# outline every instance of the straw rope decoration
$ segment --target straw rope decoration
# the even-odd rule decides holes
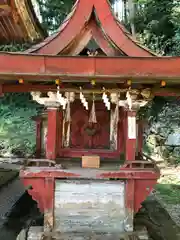
[[[89,119],[89,123],[97,123],[96,113],[95,106],[95,97],[93,92],[93,102],[91,111]]]

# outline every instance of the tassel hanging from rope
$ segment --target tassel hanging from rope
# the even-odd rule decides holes
[[[68,101],[67,99],[67,104],[65,116],[65,122],[70,122],[71,121],[71,117],[70,106],[70,93],[68,93],[68,98],[67,96]]]
[[[117,101],[115,110],[114,115],[114,122],[116,125],[119,121],[119,102]]]
[[[113,124],[112,125],[111,142],[112,140],[112,149],[116,149],[117,147],[117,131],[119,119],[119,97],[117,94],[116,99],[116,106],[113,114],[112,121]]]
[[[93,102],[91,111],[89,119],[89,123],[97,123],[96,112],[95,108],[94,95],[93,96]]]

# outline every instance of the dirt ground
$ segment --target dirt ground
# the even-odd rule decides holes
[[[167,210],[172,218],[176,223],[179,227],[180,225],[180,167],[168,167],[161,169],[161,178],[160,178],[156,187],[156,197]]]
[[[140,218],[140,223],[144,224],[144,222],[148,230],[148,232],[150,236],[153,240],[179,240],[180,238],[180,228],[174,221],[169,214],[167,210],[158,199],[157,200],[156,194],[152,194],[143,204],[143,206],[139,213],[137,214],[136,219],[139,220]]]
[[[4,169],[0,167],[0,188],[16,177],[18,176],[18,171],[14,170]]]
[[[161,170],[161,176],[155,189],[151,195],[147,199],[143,204],[143,207],[139,214],[136,215],[140,218],[148,221],[147,225],[149,229],[149,233],[152,234],[152,240],[180,240],[180,173],[180,167],[163,167]],[[148,223],[151,222],[151,224]]]

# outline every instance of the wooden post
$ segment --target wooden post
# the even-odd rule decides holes
[[[133,179],[128,179],[126,183],[126,187],[125,192],[126,193],[125,198],[126,213],[127,215],[125,223],[125,230],[128,231],[133,231],[133,227],[134,211],[135,203],[134,201],[135,197],[134,199],[135,193],[135,180]]]
[[[126,130],[125,139],[125,152],[126,160],[129,161],[133,161],[135,160],[136,152],[136,111],[132,111],[128,110],[126,111],[125,120],[125,132]]]
[[[41,147],[41,143],[42,141],[41,137],[42,133],[41,135],[42,129],[42,118],[37,118],[36,121],[36,158],[40,158],[41,156],[41,149],[42,151]]]
[[[45,178],[45,188],[46,194],[45,192],[44,207],[44,230],[45,234],[46,234],[50,233],[53,229],[54,225],[54,199],[55,185],[54,178]]]
[[[36,158],[40,158],[41,156],[42,145],[41,143],[42,139],[40,138],[42,138],[41,134],[42,130],[42,118],[39,116],[34,116],[30,118],[34,121],[35,121],[36,127],[36,147],[35,156]]]
[[[144,130],[143,125],[143,121],[142,120],[140,121],[139,119],[138,124],[138,136],[137,143],[138,141],[137,148],[137,154],[138,156],[142,154],[143,146],[143,135],[144,131],[142,130]]]
[[[46,150],[46,158],[52,160],[56,160],[56,159],[58,155],[59,149],[62,145],[62,133],[60,133],[61,129],[60,127],[62,124],[62,112],[60,111],[58,106],[53,106],[55,107],[48,107],[47,111],[48,117],[47,131]]]

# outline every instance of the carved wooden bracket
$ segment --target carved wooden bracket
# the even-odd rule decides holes
[[[120,100],[119,102],[119,106],[121,106],[125,108],[126,109],[130,110],[134,110],[136,111],[140,109],[138,108],[144,107],[150,101],[153,99],[153,95],[152,94],[151,89],[143,89],[142,91],[134,89],[130,89],[127,93],[126,96],[126,100]]]

